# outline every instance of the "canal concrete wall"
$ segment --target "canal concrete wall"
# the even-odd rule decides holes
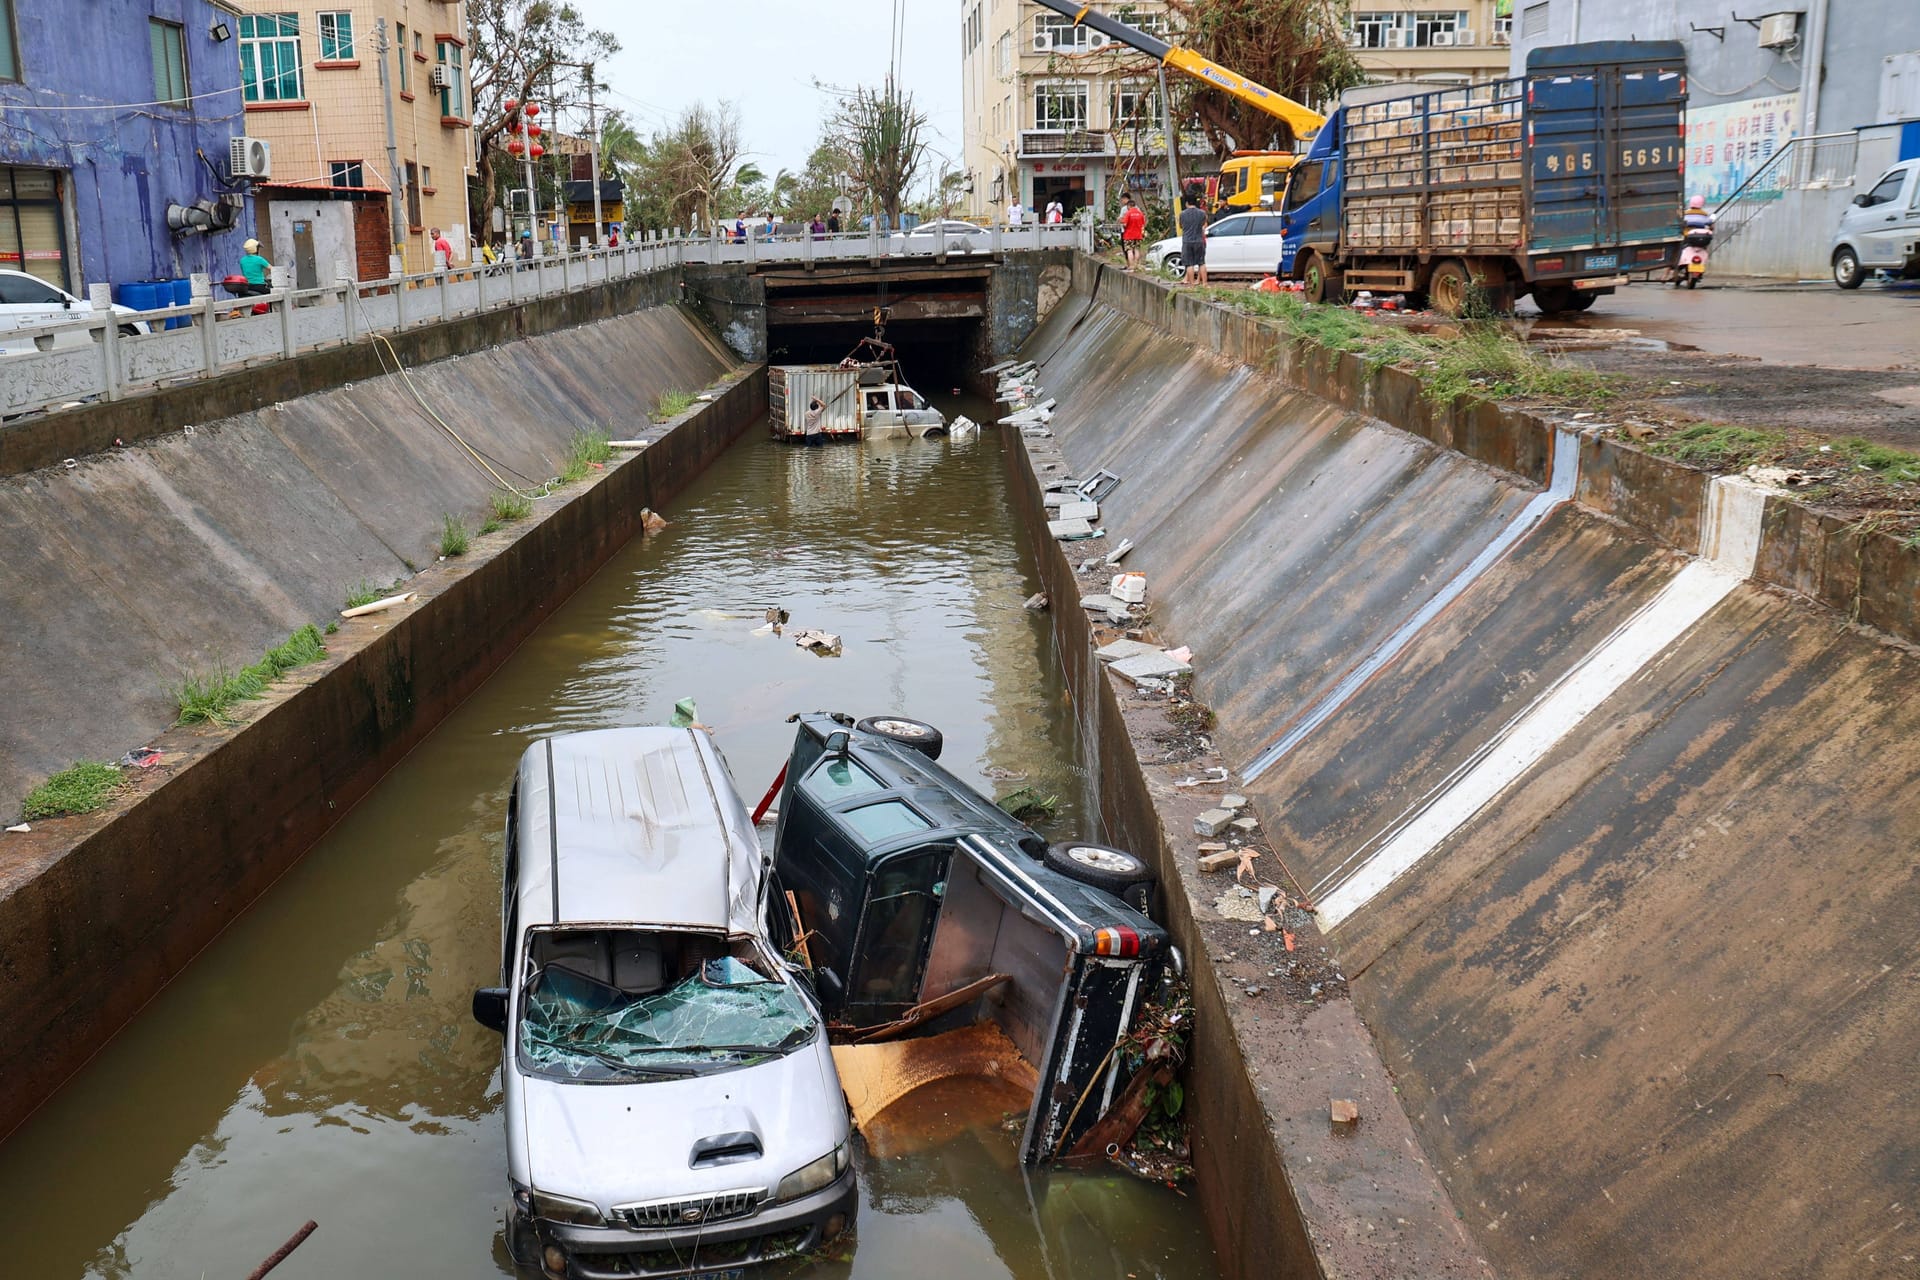
[[[0,837],[0,1014],[12,1030],[0,1050],[0,1135],[11,1129],[301,854],[636,530],[644,507],[660,507],[766,410],[764,380],[742,371],[714,338],[677,307],[657,307],[278,403],[4,483],[0,592],[10,603],[9,626],[0,632],[9,714],[0,725],[9,806],[33,778],[80,758],[110,758],[149,741],[163,759],[107,810]],[[300,625],[334,616],[350,583],[399,579],[421,599],[402,609],[342,624],[323,662],[297,671],[263,702],[241,704],[238,729],[173,728],[169,686],[187,673],[241,665]],[[536,502],[531,518],[476,540],[468,555],[436,564],[433,543],[444,511],[477,526],[496,483],[489,469],[549,477],[582,427],[653,442]],[[660,393],[713,386],[716,397],[664,427],[647,420]],[[427,408],[466,443],[457,447]]]
[[[1161,856],[1174,927],[1196,958],[1195,1166],[1228,1275],[1404,1276],[1907,1275],[1919,1250],[1905,1191],[1920,1173],[1920,1106],[1908,1064],[1920,1053],[1920,876],[1920,703],[1904,695],[1914,679],[1915,553],[1777,497],[1509,407],[1429,404],[1414,377],[1297,345],[1262,323],[1082,259],[1071,296],[1026,346],[1058,406],[1051,439],[1028,441],[1029,482],[1106,467],[1125,479],[1101,506],[1107,540],[1046,551],[1056,618],[1098,764],[1110,834]],[[1147,574],[1153,632],[1195,650],[1195,693],[1218,717],[1210,739],[1265,825],[1258,877],[1315,908],[1293,946],[1214,907],[1229,882],[1195,868],[1191,786],[1206,758],[1169,760],[1166,703],[1096,671],[1088,646],[1114,634],[1086,623],[1075,566],[1124,536],[1138,543],[1124,563]],[[1330,1131],[1332,1098],[1359,1102],[1358,1129]]]

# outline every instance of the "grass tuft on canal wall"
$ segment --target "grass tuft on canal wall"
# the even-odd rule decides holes
[[[222,668],[189,676],[174,690],[178,713],[176,724],[231,724],[231,709],[240,702],[261,697],[273,682],[292,670],[325,657],[324,639],[317,626],[309,624],[296,630],[287,640],[265,651],[261,660],[233,672]]]

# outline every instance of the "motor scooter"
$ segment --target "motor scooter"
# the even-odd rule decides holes
[[[1707,267],[1709,255],[1708,251],[1713,239],[1713,229],[1709,227],[1686,228],[1683,243],[1672,276],[1672,284],[1676,289],[1684,284],[1688,289],[1696,288]]]

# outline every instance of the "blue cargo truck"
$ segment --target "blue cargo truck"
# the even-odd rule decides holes
[[[1284,208],[1284,245],[1279,275],[1301,281],[1313,301],[1338,300],[1357,290],[1405,294],[1454,316],[1471,309],[1477,293],[1492,310],[1503,311],[1530,294],[1543,312],[1582,311],[1631,275],[1671,268],[1682,240],[1684,143],[1685,53],[1678,41],[1589,43],[1531,50],[1522,76],[1411,95],[1351,98],[1335,111],[1289,179]]]

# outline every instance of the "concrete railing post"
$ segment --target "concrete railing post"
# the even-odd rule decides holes
[[[335,281],[340,290],[342,345],[352,343],[355,339],[354,305],[357,300],[354,280],[349,262],[343,258],[335,261]]]
[[[992,253],[996,256],[1001,255],[1003,248],[1003,235],[1004,227],[1000,222],[995,222],[990,225],[990,245]]]
[[[274,304],[278,314],[283,358],[291,359],[295,353],[295,343],[292,318],[292,295],[286,283],[291,274],[290,269],[276,263],[270,269],[270,286],[277,298]]]
[[[388,280],[395,296],[395,332],[402,331],[406,328],[405,306],[406,284],[402,260],[398,255],[390,255]]]
[[[101,347],[103,367],[102,394],[107,401],[118,400],[120,393],[119,339],[118,323],[113,313],[112,289],[110,284],[94,284],[89,286],[90,308],[96,317],[104,317],[105,322]]]
[[[200,309],[196,322],[200,330],[202,363],[205,375],[212,378],[218,371],[218,346],[215,331],[216,316],[210,278],[207,273],[194,273],[189,277],[193,302]]]
[[[447,255],[435,250],[432,256],[437,290],[439,295],[440,309],[440,319],[444,322],[450,318],[449,276]]]

